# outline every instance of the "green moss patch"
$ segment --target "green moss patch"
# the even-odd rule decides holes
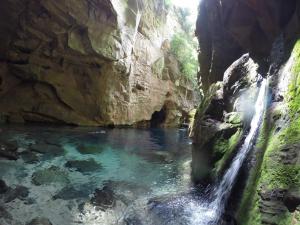
[[[284,163],[283,156],[286,154],[284,150],[289,148],[295,144],[299,145],[300,139],[300,67],[300,39],[295,46],[292,55],[295,61],[292,70],[292,76],[290,82],[288,93],[285,97],[287,101],[289,119],[288,126],[277,133],[275,132],[274,125],[264,127],[259,137],[256,147],[261,149],[263,151],[265,150],[261,167],[258,165],[256,168],[252,169],[242,200],[240,209],[237,215],[239,223],[245,225],[260,225],[265,214],[261,214],[259,207],[260,202],[260,198],[257,190],[264,191],[268,191],[278,189],[283,189],[288,190],[296,187],[300,187],[300,165],[296,165],[289,163]],[[292,224],[292,219],[297,221],[294,215],[286,211],[272,217],[271,220],[276,222],[279,225],[288,225]],[[277,120],[285,113],[275,111],[271,113],[276,116]]]
[[[222,171],[224,170],[227,163],[230,158],[233,155],[234,151],[239,143],[243,133],[242,129],[238,129],[238,131],[227,140],[228,139],[223,138],[219,138],[214,145],[213,150],[214,154],[214,158],[218,159],[214,167],[214,174],[217,175]]]

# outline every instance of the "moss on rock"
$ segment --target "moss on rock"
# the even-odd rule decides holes
[[[220,174],[220,172],[224,170],[229,160],[232,156],[241,139],[243,133],[242,129],[238,129],[236,133],[233,135],[227,140],[224,138],[222,138],[218,139],[214,146],[213,150],[214,152],[215,158],[216,156],[219,160],[215,163],[214,171],[215,176],[216,175]]]
[[[288,211],[283,202],[284,194],[288,191],[295,188],[300,190],[300,166],[296,159],[299,158],[300,122],[299,109],[300,111],[300,81],[299,77],[300,71],[300,39],[296,44],[292,54],[294,58],[294,63],[288,92],[285,97],[287,106],[289,119],[285,121],[285,128],[276,130],[276,120],[280,119],[285,113],[280,113],[275,108],[268,118],[276,119],[267,126],[268,119],[265,120],[263,129],[259,136],[258,142],[256,146],[263,152],[265,149],[265,154],[260,153],[263,157],[262,163],[257,162],[257,165],[252,170],[245,190],[243,196],[237,216],[238,224],[249,225],[258,225],[266,223],[282,225],[299,224],[298,216],[298,212],[293,214]],[[269,192],[273,194],[272,198],[267,197]],[[268,210],[266,211],[267,206]]]

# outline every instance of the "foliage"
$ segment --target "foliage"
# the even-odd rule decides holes
[[[197,55],[196,51],[194,47],[192,38],[187,35],[188,34],[182,33],[178,33],[173,36],[173,37],[171,41],[171,52],[175,55],[178,60],[180,64],[180,69],[181,71],[184,75],[192,80],[195,80],[197,75],[198,66]]]

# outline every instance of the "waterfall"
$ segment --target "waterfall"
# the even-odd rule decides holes
[[[267,87],[267,81],[268,80],[264,79],[261,84],[261,85],[255,106],[255,113],[252,119],[251,123],[250,130],[244,141],[244,142],[239,151],[235,157],[230,167],[226,172],[219,186],[215,189],[216,197],[214,203],[218,209],[222,211],[225,203],[227,202],[228,197],[229,197],[237,176],[239,171],[249,152],[251,150],[255,140],[255,137],[259,129],[260,125],[262,121],[266,103]]]
[[[208,202],[204,201],[197,203],[194,202],[190,203],[189,210],[193,210],[192,215],[190,218],[190,224],[201,225],[214,224],[218,222],[224,211],[224,208],[229,197],[232,189],[234,185],[240,169],[248,154],[252,148],[255,141],[255,138],[259,130],[263,117],[265,109],[268,84],[268,80],[264,79],[262,80],[255,106],[255,113],[252,119],[251,124],[250,130],[245,139],[243,144],[240,148],[231,165],[225,173],[220,183],[213,188],[211,193],[213,196],[213,200]]]

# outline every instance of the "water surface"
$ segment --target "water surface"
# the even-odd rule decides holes
[[[18,126],[1,127],[0,139],[2,143],[10,142],[18,146],[19,159],[15,161],[0,159],[0,178],[13,190],[20,186],[28,190],[28,194],[11,200],[4,194],[0,195],[0,206],[13,218],[0,218],[0,224],[6,225],[23,224],[38,216],[48,218],[54,225],[91,224],[156,224],[158,220],[160,224],[181,224],[169,218],[167,220],[161,219],[154,200],[189,192],[191,186],[190,177],[191,143],[185,129],[115,129],[60,127]],[[100,195],[104,202],[95,205],[93,201],[94,194],[96,189],[100,191]]]

